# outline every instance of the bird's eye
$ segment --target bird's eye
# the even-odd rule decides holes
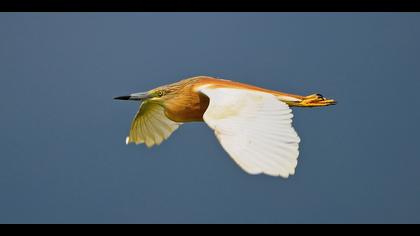
[[[163,91],[158,91],[158,96],[161,97],[164,95]]]

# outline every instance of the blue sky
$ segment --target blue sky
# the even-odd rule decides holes
[[[420,15],[412,13],[99,13],[0,13],[0,20],[0,192],[0,223],[420,223],[420,157],[417,145],[420,121],[418,90],[420,86]],[[114,96],[143,91],[195,75],[210,75],[291,93],[302,94],[320,93],[339,102],[338,106],[310,109],[294,108],[294,126],[302,139],[297,174],[287,180],[265,176],[250,176],[243,172],[222,149],[211,130],[203,123],[185,124],[160,146],[150,149],[143,146],[125,145],[125,137],[139,104],[111,100]]]

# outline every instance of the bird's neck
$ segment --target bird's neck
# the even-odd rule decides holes
[[[204,95],[198,92],[194,92],[192,88],[184,88],[175,95],[168,99],[164,102],[165,112],[166,116],[170,119],[177,122],[188,122],[203,121],[203,115],[207,108],[209,103],[209,99]]]

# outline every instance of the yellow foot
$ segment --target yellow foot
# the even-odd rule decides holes
[[[312,107],[323,106],[334,105],[336,104],[335,100],[331,99],[327,99],[325,98],[320,94],[313,94],[303,98],[301,102],[299,102],[298,106],[307,107]]]

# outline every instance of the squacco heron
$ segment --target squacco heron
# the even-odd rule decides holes
[[[144,144],[148,147],[161,144],[167,138],[182,124],[186,122],[199,122],[204,121],[214,131],[217,138],[224,149],[237,164],[246,172],[253,175],[262,174],[287,178],[295,173],[299,151],[300,139],[292,125],[292,113],[290,107],[313,107],[326,106],[335,104],[334,100],[324,98],[320,93],[307,96],[302,96],[275,91],[237,82],[205,76],[199,76],[180,81],[169,85],[165,85],[149,91],[114,98],[120,100],[133,100],[141,102],[140,108],[132,123],[129,135],[126,139],[126,143]]]

